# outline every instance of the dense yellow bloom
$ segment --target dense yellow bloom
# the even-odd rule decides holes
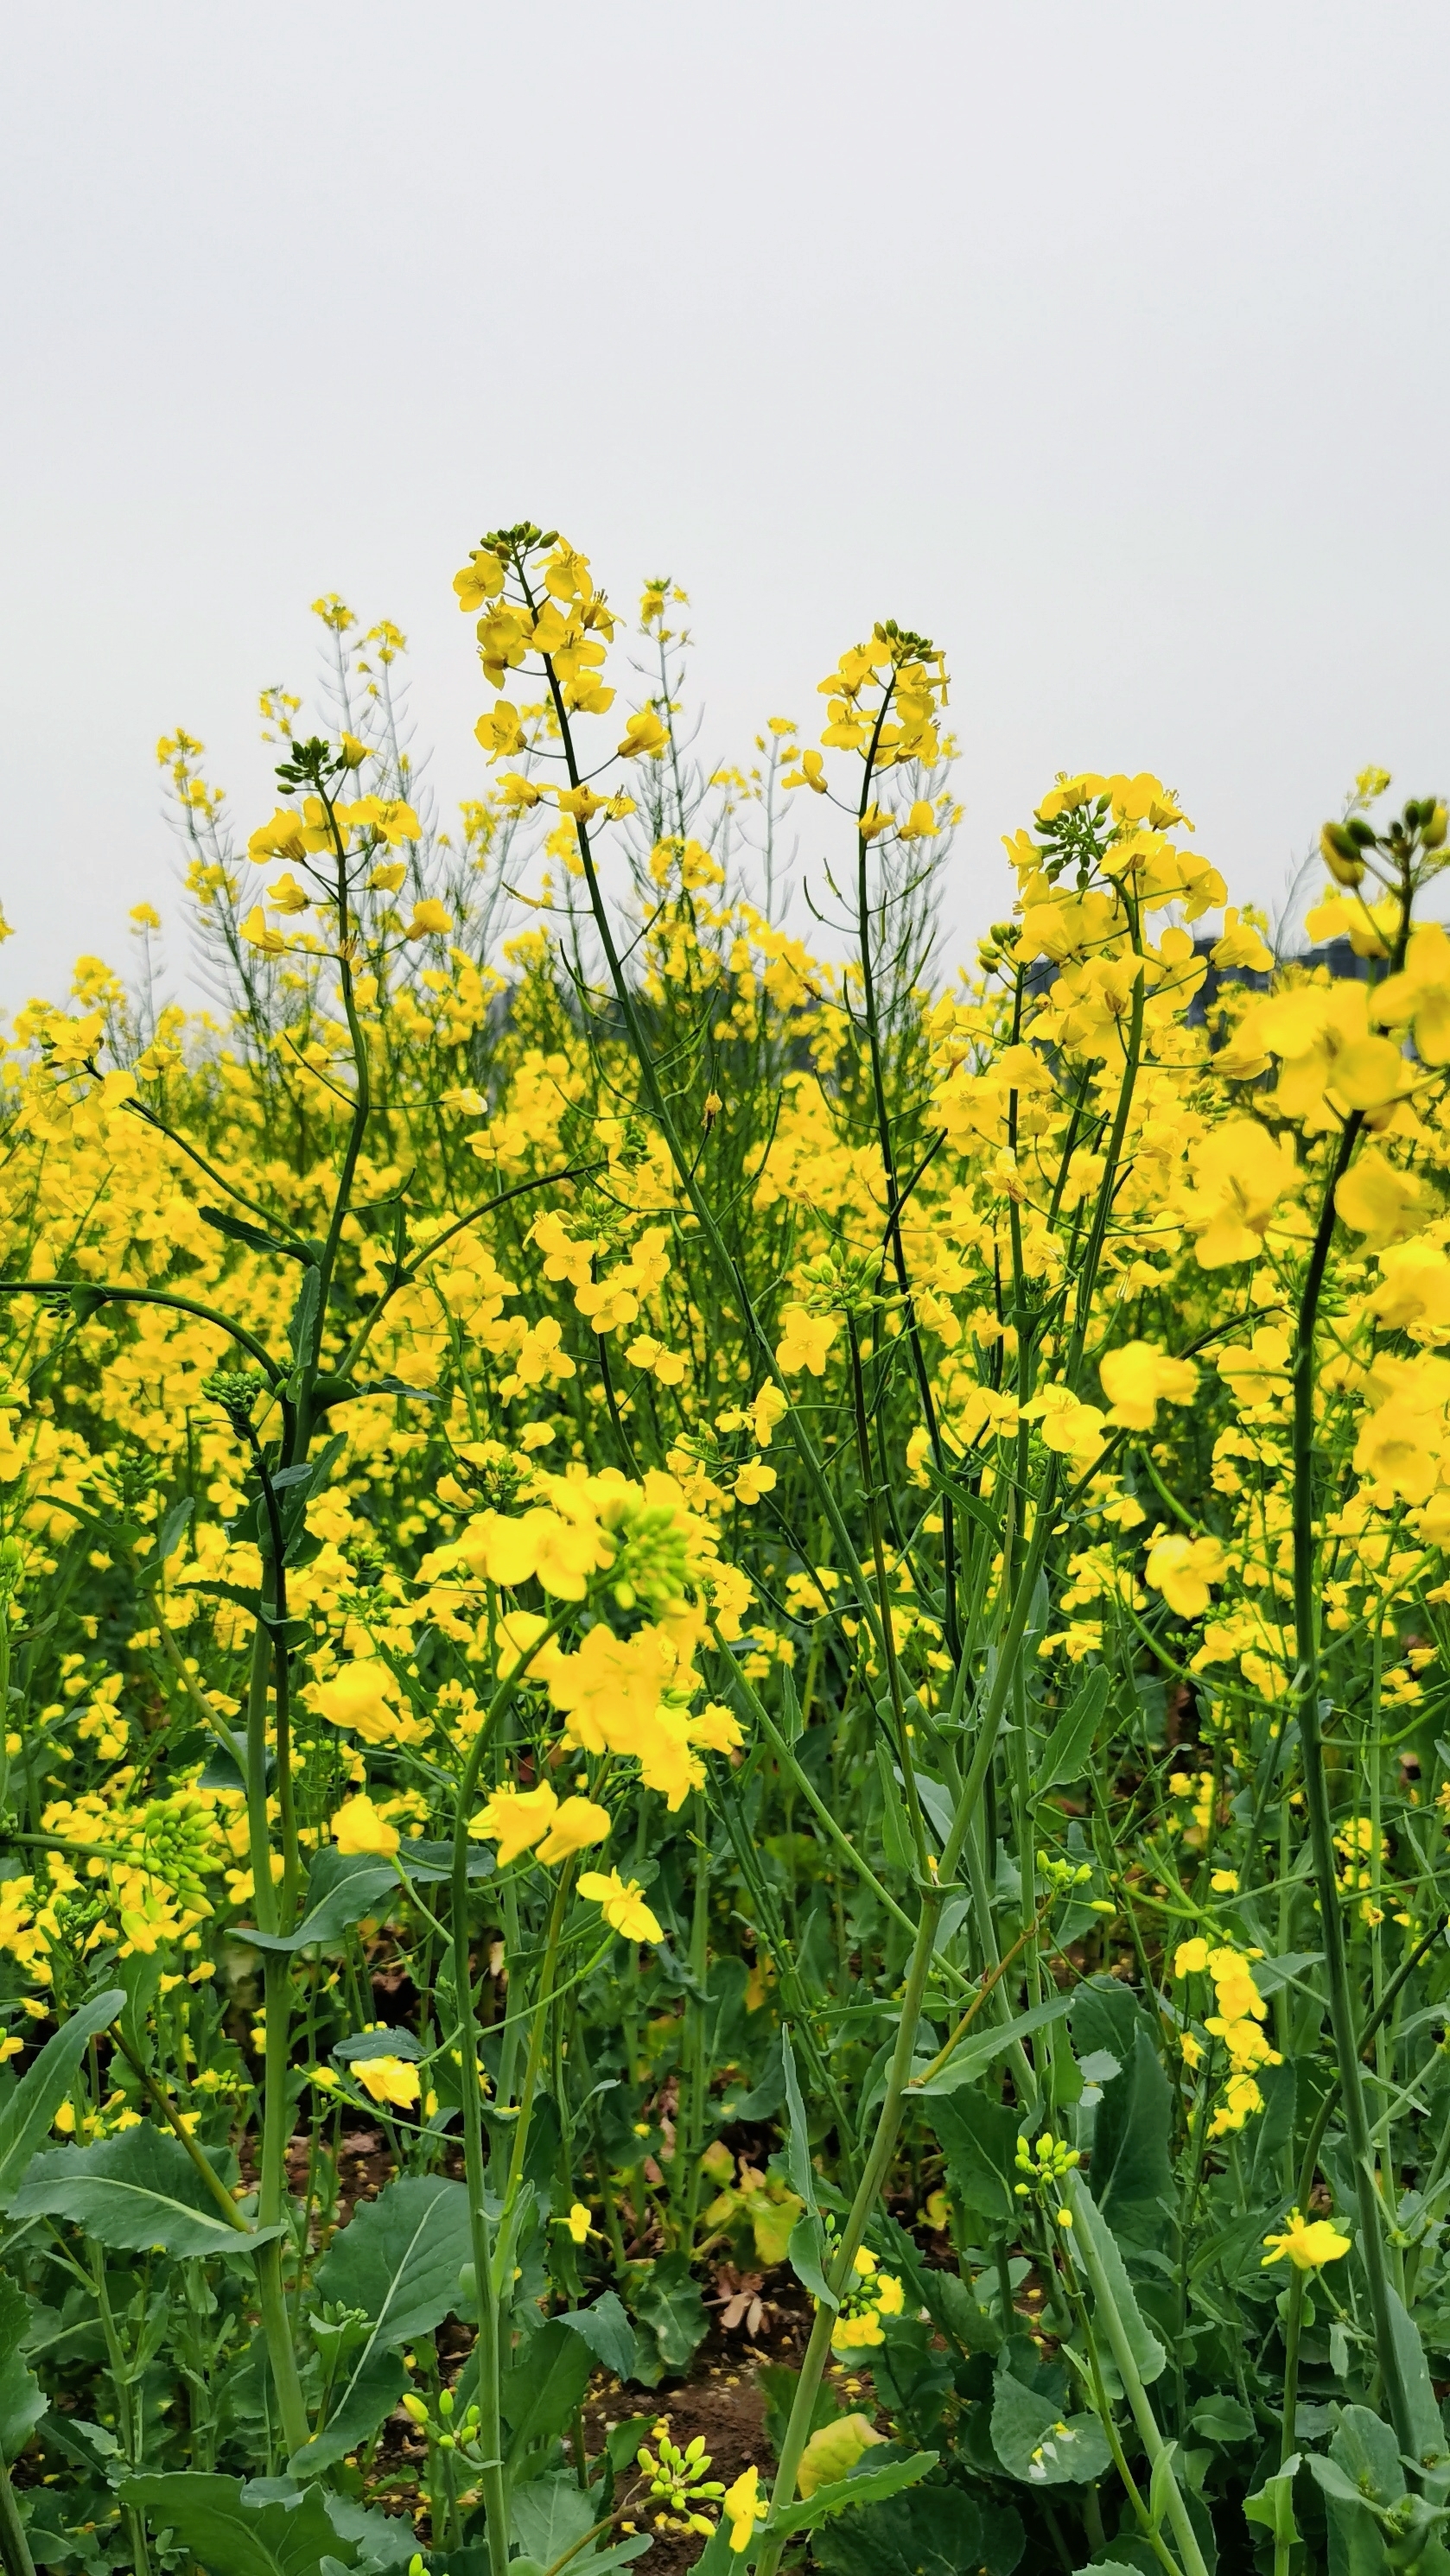
[[[1276,1142],[1256,1119],[1231,1116],[1201,1139],[1191,1154],[1196,1187],[1185,1202],[1185,1218],[1197,1237],[1197,1259],[1205,1270],[1254,1259],[1282,1201],[1299,1189],[1299,1174],[1288,1142]]]
[[[1174,1358],[1156,1346],[1144,1341],[1132,1341],[1105,1355],[1099,1365],[1099,1377],[1110,1408],[1107,1419],[1113,1424],[1137,1430],[1149,1430],[1154,1426],[1159,1402],[1186,1404],[1193,1400],[1198,1374],[1193,1362]]]

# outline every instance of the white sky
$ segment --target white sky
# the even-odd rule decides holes
[[[709,749],[742,756],[766,714],[814,717],[816,680],[875,616],[894,615],[948,644],[967,824],[951,863],[957,942],[1004,906],[1000,845],[1060,767],[1150,767],[1178,787],[1234,894],[1270,900],[1359,765],[1381,760],[1406,794],[1445,787],[1447,9],[1325,0],[951,0],[726,0],[498,7],[493,0],[249,0],[248,7],[12,0],[4,20],[3,699],[9,735],[0,896],[20,935],[0,950],[0,1000],[61,991],[79,949],[127,962],[126,910],[145,896],[176,922],[175,851],[162,820],[154,739],[179,722],[201,735],[245,832],[273,803],[253,706],[262,682],[314,683],[313,595],[331,587],[410,634],[415,712],[445,806],[483,778],[470,727],[486,698],[449,580],[485,527],[526,514],[563,527],[621,603],[663,569],[690,588]],[[814,807],[804,854],[825,850],[827,817]]]

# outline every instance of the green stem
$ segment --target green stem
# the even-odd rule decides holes
[[[21,2521],[7,2464],[0,2456],[0,2556],[8,2576],[35,2576],[35,2569],[24,2527]]]
[[[1414,2457],[1415,2440],[1391,2306],[1380,2194],[1363,2085],[1357,2017],[1350,1986],[1320,1714],[1318,1559],[1314,1482],[1315,1330],[1334,1226],[1336,1187],[1349,1167],[1363,1120],[1355,1111],[1344,1125],[1324,1196],[1300,1299],[1293,1359],[1293,1536],[1298,1715],[1302,1767],[1329,1993],[1329,2012],[1358,2208],[1360,2245],[1389,2412],[1400,2452]]]
[[[1073,2230],[1073,2252],[1092,2289],[1096,2310],[1105,2326],[1122,2386],[1151,2466],[1153,2481],[1165,2494],[1165,2509],[1188,2576],[1208,2576],[1206,2565],[1156,2417],[1137,2366],[1131,2340],[1088,2229],[1080,2225]],[[1077,2201],[1072,2175],[1064,2181],[1069,2208]]]
[[[900,2022],[872,2147],[828,2276],[828,2285],[838,2297],[851,2279],[853,2263],[889,2168],[900,2127],[912,2065],[916,2036],[944,1891],[934,1888],[926,1890],[902,2003]],[[835,2313],[830,2307],[818,2305],[784,2437],[771,2501],[772,2521],[766,2524],[757,2564],[757,2576],[776,2576],[788,2536],[773,2530],[773,2518],[794,2501],[799,2465],[810,2434],[814,2406],[830,2348]]]

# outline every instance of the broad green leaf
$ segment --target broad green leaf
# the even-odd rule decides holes
[[[315,1946],[338,1942],[347,1929],[372,1912],[384,1895],[401,1895],[399,1880],[390,1862],[365,1854],[343,1854],[330,1846],[316,1856],[309,1871],[306,1912],[296,1930],[290,1935],[266,1935],[250,1925],[231,1926],[232,1936],[262,1949],[288,1953]]]
[[[918,2275],[923,2303],[942,2332],[969,2353],[994,2353],[1000,2349],[1004,2333],[999,2319],[981,2308],[968,2284],[952,2271],[924,2265]]]
[[[502,2377],[501,2409],[512,2436],[506,2452],[511,2474],[531,2442],[554,2439],[566,2428],[586,2393],[594,2364],[588,2345],[556,2318],[545,2323]]]
[[[409,2386],[408,2374],[398,2353],[378,2339],[375,2333],[343,2378],[341,2388],[332,2394],[325,2423],[293,2454],[288,2466],[297,2475],[322,2472],[373,2436]]]
[[[1107,1706],[1111,1675],[1101,1667],[1087,1674],[1046,1742],[1034,1786],[1034,1794],[1038,1796],[1059,1783],[1078,1780],[1088,1765],[1093,1742]]]
[[[912,2083],[907,2100],[926,2099],[959,2091],[1020,2040],[1065,2019],[1073,2007],[1073,1993],[1069,1991],[1051,1997],[1002,2024],[972,2031],[960,2044],[939,2075],[923,2083]]]
[[[1330,2565],[1334,2576],[1383,2576],[1388,2564],[1381,2526],[1375,2512],[1341,2458],[1310,2454],[1306,2464],[1323,2498],[1330,2545]],[[1346,2409],[1346,2414],[1367,2415],[1367,2409]],[[1251,2499],[1245,2510],[1249,2513],[1257,2499]],[[1350,2455],[1357,2446],[1351,2436]],[[1387,2437],[1393,2454],[1393,2436]],[[1272,2484],[1283,2486],[1283,2477]],[[1392,2464],[1398,2470],[1398,2456]]]
[[[511,2506],[512,2535],[524,2556],[533,2558],[545,2569],[582,2539],[601,2517],[597,2509],[597,2499],[582,2491],[572,2470],[560,2470],[517,2487]]]
[[[7,2206],[40,2143],[51,2128],[57,2109],[69,2090],[78,2063],[87,2043],[116,2019],[127,2001],[124,1988],[108,1988],[80,2008],[45,2044],[0,2110],[0,2209]]]
[[[1254,2435],[1254,2419],[1238,2398],[1227,2393],[1214,2393],[1199,2401],[1192,2410],[1188,2419],[1191,2428],[1207,2439],[1229,2448],[1248,2442]]]
[[[610,2289],[583,2309],[566,2312],[557,2320],[582,2338],[597,2361],[623,2383],[634,2377],[638,2358],[636,2339],[628,2317],[616,2293]]]
[[[1169,2146],[1173,2102],[1167,2080],[1147,2027],[1140,2020],[1123,2074],[1108,2085],[1095,2115],[1092,2168],[1096,2205],[1113,2233],[1128,2245],[1152,2245],[1162,2239],[1174,2201]]]
[[[131,2476],[121,2486],[121,2502],[145,2514],[155,2535],[167,2532],[200,2561],[209,2576],[317,2576],[323,2557],[341,2557],[345,2547],[327,2513],[321,2488],[314,2485],[295,2501],[252,2505],[245,2501],[240,2479],[191,2471]]]
[[[654,2332],[664,2369],[671,2374],[687,2371],[694,2353],[710,2328],[699,2287],[689,2271],[688,2257],[678,2253],[659,2260],[644,2277],[634,2294],[635,2314]]]
[[[998,2460],[1007,2472],[1027,2484],[1041,2486],[1088,2482],[1104,2474],[1111,2456],[1101,2423],[1095,2414],[1086,2413],[1064,2418],[1055,2402],[1024,2386],[1009,2370],[999,2368],[995,2379],[991,2420],[991,2441]]]
[[[1356,2500],[1369,2494],[1385,2505],[1396,2502],[1406,2491],[1405,2477],[1393,2429],[1370,2410],[1360,2405],[1345,2406],[1330,2444],[1330,2458],[1347,2477]],[[1319,2464],[1311,2458],[1310,2467],[1317,2473]]]
[[[870,2507],[823,2531],[813,2545],[816,2562],[827,2576],[958,2576],[983,2564],[981,2517],[975,2502],[958,2487],[921,2487]]]
[[[877,2466],[863,2465],[846,2478],[823,2485],[808,2499],[801,2499],[784,2509],[773,2527],[788,2536],[814,2529],[831,2517],[854,2508],[879,2502],[915,2483],[937,2465],[938,2453],[924,2451]]]
[[[1022,2114],[1020,2110],[964,2088],[954,2096],[934,2099],[929,2117],[946,2157],[948,2179],[953,2193],[965,2208],[998,2223],[1015,2220],[1019,2206],[1014,2196],[1016,2146]]]
[[[1074,2176],[1071,2197],[1076,2226],[1089,2241],[1122,2324],[1134,2362],[1145,2385],[1151,2384],[1166,2368],[1167,2356],[1163,2346],[1144,2320],[1116,2240],[1081,2176]]]
[[[318,2468],[340,2456],[367,2433],[344,2433],[344,2428],[370,2415],[367,2432],[374,2430],[401,2392],[402,2374],[394,2350],[438,2325],[459,2302],[459,2273],[472,2254],[467,2194],[464,2184],[436,2175],[401,2178],[389,2184],[375,2201],[359,2203],[348,2225],[336,2236],[316,2275],[318,2299],[362,2312],[371,2323],[368,2338],[353,2357],[341,2386],[334,2391],[327,2427],[296,2455],[295,2467]]]
[[[340,2540],[356,2544],[359,2568],[406,2567],[416,2552],[416,2539],[410,2519],[335,2493],[325,2495],[326,2511]]]
[[[279,2227],[243,2232],[228,2225],[179,2140],[144,2121],[124,2131],[84,2147],[69,2145],[36,2156],[22,2184],[11,2196],[11,2212],[16,2219],[41,2215],[68,2219],[102,2245],[119,2250],[160,2249],[174,2256],[245,2256],[283,2230]]]

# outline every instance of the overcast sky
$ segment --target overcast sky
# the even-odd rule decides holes
[[[485,697],[450,576],[486,527],[526,514],[563,527],[618,599],[665,570],[690,589],[708,748],[739,755],[767,714],[815,715],[815,681],[876,616],[895,615],[947,644],[967,822],[952,861],[957,943],[1004,907],[1000,845],[1061,767],[1150,767],[1178,788],[1235,893],[1269,901],[1358,766],[1383,761],[1406,794],[1446,786],[1447,95],[1450,15],[1442,2],[1095,0],[788,0],[494,6],[494,0],[255,0],[237,7],[13,0],[5,13],[3,347],[6,789],[0,999],[61,991],[79,949],[127,963],[126,911],[143,896],[179,920],[153,744],[178,722],[202,736],[244,831],[272,808],[254,701],[263,682],[313,683],[316,593],[333,588],[409,633],[416,715],[445,807],[483,780],[470,729]]]

